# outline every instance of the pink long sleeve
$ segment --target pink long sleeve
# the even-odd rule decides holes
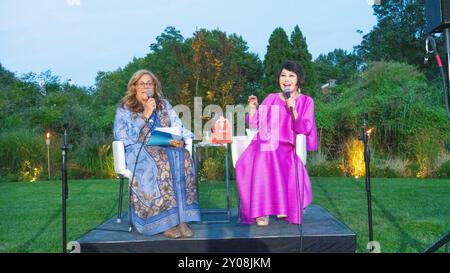
[[[307,145],[307,151],[314,151],[318,149],[318,139],[317,130],[315,122],[314,111],[314,102],[312,98],[308,97],[304,103],[303,107],[299,106],[302,104],[297,105],[297,112],[300,114],[294,125],[296,133],[306,135]],[[300,110],[299,108],[304,108]]]

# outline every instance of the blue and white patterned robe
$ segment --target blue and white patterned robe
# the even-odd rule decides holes
[[[144,145],[140,153],[135,172],[135,176],[132,182],[130,206],[133,226],[142,234],[151,235],[162,232],[183,222],[200,221],[197,187],[192,161],[189,152],[183,148]],[[163,109],[155,111],[146,127],[142,128],[146,122],[140,114],[133,113],[126,108],[117,107],[114,125],[114,139],[124,141],[127,170],[133,172],[137,155],[145,135],[150,130],[147,141],[155,127],[168,127],[181,126],[183,138],[192,138],[194,134],[182,127],[181,121],[167,100],[164,100]]]

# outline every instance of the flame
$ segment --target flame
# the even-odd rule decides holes
[[[50,139],[50,135],[49,131],[46,135],[46,138],[49,139]]]
[[[367,134],[369,138],[372,132],[373,132],[374,128],[369,128],[371,129],[367,130]]]

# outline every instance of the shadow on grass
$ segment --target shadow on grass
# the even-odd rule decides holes
[[[27,250],[35,243],[36,239],[40,237],[56,220],[61,220],[59,221],[62,227],[62,207],[60,206],[48,219],[46,223],[42,225],[42,227],[28,240],[24,243],[18,247],[18,252],[28,252]],[[67,201],[67,205],[69,205],[69,202],[76,198],[76,196],[81,194],[85,192],[92,184],[90,183],[86,183],[81,189],[78,193],[71,195],[70,190],[70,183],[69,186],[69,198]],[[62,230],[61,232],[61,239],[62,237]]]
[[[371,197],[373,205],[375,205],[382,213],[384,217],[383,218],[387,219],[397,231],[401,236],[400,245],[396,251],[401,252],[405,250],[407,246],[410,246],[417,249],[421,248],[423,249],[426,247],[424,243],[412,237],[412,235],[407,232],[399,223],[397,218],[391,213],[390,213],[389,209],[384,206],[380,200],[376,197],[372,191]],[[358,187],[366,193],[365,184],[360,184],[356,183],[357,187]],[[374,233],[375,233],[376,228],[375,224],[373,227]],[[375,242],[377,238],[376,239],[374,235]],[[374,207],[372,205],[372,210]],[[367,203],[367,197],[366,200]],[[368,234],[367,237],[368,239]]]
[[[344,219],[344,217],[343,215],[336,204],[333,200],[333,199],[331,195],[326,188],[322,184],[324,183],[316,183],[317,187],[319,187],[324,194],[325,197],[330,204],[332,208],[333,208],[339,219]]]

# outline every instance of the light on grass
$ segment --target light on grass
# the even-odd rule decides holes
[[[207,96],[208,100],[212,101],[214,98],[214,92],[212,91],[207,91]]]
[[[346,170],[348,174],[357,179],[365,175],[364,151],[364,146],[362,142],[355,139],[353,139],[346,143],[345,147],[346,165]]]
[[[419,170],[417,174],[416,175],[417,178],[425,178],[428,176],[429,172],[428,165],[429,167],[430,161],[426,156],[417,156],[418,161],[419,165]]]
[[[46,137],[47,154],[47,159],[48,175],[49,180],[51,176],[50,173],[50,135],[51,137],[50,132],[47,132]]]
[[[37,182],[40,178],[42,167],[34,167],[33,169],[31,161],[27,160],[26,159],[22,165],[21,175],[22,177],[22,181],[28,181],[32,183],[35,182]]]
[[[37,180],[40,176],[40,170],[38,168],[34,168],[33,176],[31,180],[29,181],[32,182],[36,182]]]

